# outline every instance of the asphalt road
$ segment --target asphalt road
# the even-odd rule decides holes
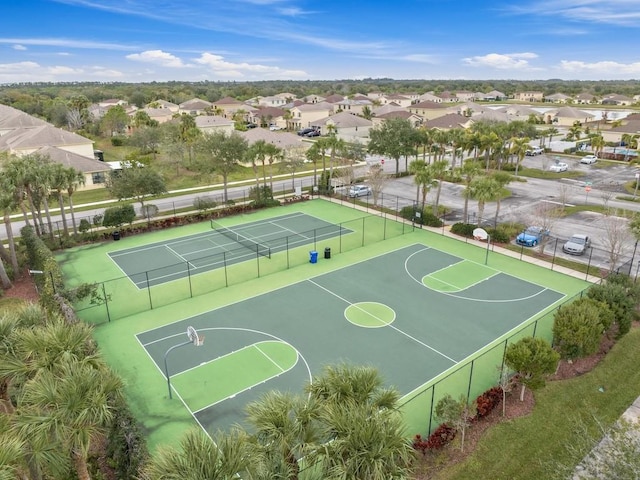
[[[640,211],[640,204],[617,200],[616,196],[627,194],[622,187],[624,183],[633,180],[637,169],[631,165],[611,164],[581,165],[577,158],[563,157],[562,161],[568,163],[570,171],[579,171],[584,174],[577,179],[565,178],[548,180],[520,177],[525,181],[513,181],[508,187],[513,194],[501,202],[499,220],[528,224],[534,222],[536,206],[543,202],[602,205],[606,203],[608,207]],[[583,212],[555,221],[551,227],[552,240],[548,243],[547,252],[551,253],[555,249],[556,255],[565,256],[561,248],[565,240],[575,233],[587,234],[592,237],[593,252],[576,259],[587,262],[591,256],[591,263],[606,268],[610,265],[607,228],[611,228],[610,221],[602,215],[592,212]],[[412,205],[416,195],[416,187],[411,176],[390,180],[384,187],[381,201],[386,207],[395,208]],[[189,191],[176,193],[172,197],[152,202],[164,213],[192,206],[196,197],[209,196],[221,202],[222,192]],[[461,213],[464,205],[462,193],[463,186],[444,182],[441,191],[439,203]],[[523,163],[527,167],[547,169],[554,161],[554,155],[541,155],[533,157],[526,157]],[[108,205],[100,204],[76,214],[77,223],[82,217],[91,221],[94,215],[101,214]],[[229,187],[229,198],[237,201],[247,197],[250,186]],[[274,180],[274,193],[292,187],[291,178],[283,177]],[[631,257],[636,240],[628,234],[624,240],[623,257]],[[485,222],[492,222],[496,212],[496,203],[490,203],[485,206],[484,216]],[[295,187],[310,187],[313,183],[313,176],[295,179]],[[472,219],[477,218],[477,202],[470,200],[469,205],[469,214]],[[395,172],[395,161],[386,161],[383,168],[389,173]],[[12,223],[15,233],[24,225],[19,216]],[[427,203],[434,202],[435,189],[428,194]],[[0,228],[0,238],[7,239],[4,224]],[[447,220],[453,222],[463,219],[453,216]],[[357,174],[363,175],[367,167],[361,167]],[[400,170],[404,170],[404,160],[400,161]],[[54,214],[53,221],[60,221],[59,216]],[[590,188],[589,193],[585,189],[588,183]]]

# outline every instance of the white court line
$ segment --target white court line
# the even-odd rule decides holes
[[[179,259],[193,267],[197,269],[197,267],[192,264],[181,255],[170,247],[169,245],[165,245],[165,248],[178,257]]]
[[[390,324],[386,325],[399,333],[405,336],[419,344],[431,350],[441,356],[445,358],[455,364],[459,363],[452,358],[432,347],[418,339]],[[306,280],[346,303],[351,306],[355,306],[353,303],[340,296],[334,292],[321,285],[310,279]]]

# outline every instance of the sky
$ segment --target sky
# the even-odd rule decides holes
[[[308,80],[330,80],[375,78],[411,79],[526,80],[558,79],[571,80],[617,80],[640,79],[640,0],[367,0],[85,0],[5,0],[0,21],[0,83],[96,81],[109,82]]]

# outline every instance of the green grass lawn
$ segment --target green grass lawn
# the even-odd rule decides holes
[[[627,409],[640,394],[640,370],[638,366],[640,346],[640,328],[635,328],[621,340],[592,372],[570,380],[551,382],[543,389],[535,393],[536,405],[531,415],[500,424],[492,428],[479,442],[475,451],[462,463],[442,471],[434,479],[439,480],[466,480],[474,478],[489,478],[519,480],[553,479],[558,465],[577,465],[587,452],[584,448],[572,453],[567,445],[583,445],[575,439],[579,428],[586,426],[594,435],[598,430],[598,421],[603,425],[610,425]]]

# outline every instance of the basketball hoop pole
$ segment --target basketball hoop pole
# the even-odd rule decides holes
[[[202,344],[199,337],[197,336],[197,332],[191,326],[187,331],[188,340],[184,342],[172,346],[165,352],[164,357],[164,362],[165,376],[166,376],[169,395],[169,399],[172,399],[172,390],[170,381],[170,377],[168,369],[167,358],[170,352],[180,347],[187,346],[185,345],[193,344],[197,346],[201,346]],[[195,337],[195,341],[194,339],[190,330],[192,330]]]

